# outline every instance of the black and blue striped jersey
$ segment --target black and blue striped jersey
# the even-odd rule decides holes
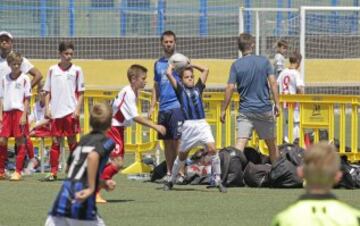
[[[68,169],[67,176],[64,182],[49,214],[53,216],[64,217],[81,220],[96,220],[97,210],[95,203],[95,193],[82,203],[75,200],[75,193],[88,187],[87,166],[87,157],[90,152],[94,151],[98,153],[100,157],[99,167],[97,172],[96,187],[99,187],[99,177],[107,162],[110,154],[114,147],[114,142],[102,133],[94,131],[82,137],[78,145],[68,158]]]

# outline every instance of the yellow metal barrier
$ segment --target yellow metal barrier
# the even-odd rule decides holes
[[[281,104],[285,102],[289,105],[288,112],[288,132],[289,140],[293,140],[293,129],[294,123],[293,119],[294,107],[297,102],[300,107],[300,145],[304,148],[304,131],[310,129],[314,131],[314,142],[319,141],[319,130],[324,129],[328,131],[330,141],[335,138],[335,131],[339,130],[340,153],[348,156],[351,161],[360,161],[360,155],[358,152],[358,108],[360,101],[360,96],[308,95],[282,95],[280,99]],[[226,113],[226,122],[223,126],[219,119],[221,112],[221,108],[224,97],[224,92],[204,92],[203,99],[207,120],[213,129],[216,141],[216,147],[219,148],[236,143],[237,124],[236,119],[239,95],[234,95],[230,108]],[[125,152],[135,152],[135,162],[122,172],[128,174],[149,172],[150,168],[142,163],[142,153],[152,151],[160,147],[159,142],[156,136],[156,132],[137,124],[132,127],[126,129],[125,136]],[[111,101],[119,91],[98,91],[90,90],[85,92],[84,115],[84,120],[83,127],[85,133],[89,131],[89,110],[94,102],[103,101]],[[151,95],[149,92],[141,92],[138,101],[138,110],[145,116],[146,111],[145,107],[149,107]],[[264,140],[259,140],[257,135],[253,132],[253,136],[249,143],[250,146],[258,147],[262,153],[268,153]],[[283,125],[284,117],[282,113],[277,120],[277,143],[281,145],[283,138]],[[346,139],[351,139],[350,146],[350,150],[346,150]],[[157,108],[152,119],[156,119]],[[346,136],[346,131],[350,131],[350,137]],[[348,123],[351,119],[351,124]]]
[[[131,165],[122,171],[122,173],[127,174],[147,173],[151,171],[150,167],[143,163],[142,158],[142,154],[153,150],[157,148],[159,143],[156,136],[156,131],[145,128],[141,125],[136,123],[132,127],[128,127],[125,132],[125,152],[135,152],[135,162]],[[90,132],[89,117],[89,112],[90,108],[94,103],[99,102],[108,101],[112,101],[119,91],[100,91],[90,90],[85,92],[84,99],[84,133]],[[137,107],[140,115],[143,111],[143,105],[144,107],[147,103],[149,107],[151,98],[151,94],[146,92],[141,92],[138,98]],[[157,109],[156,107],[154,114],[155,116],[157,113]]]

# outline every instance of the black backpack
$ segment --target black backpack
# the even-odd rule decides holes
[[[157,180],[161,179],[165,176],[167,172],[167,168],[166,161],[164,161],[162,162],[154,168],[151,174],[151,178],[150,181],[153,182],[157,181]]]
[[[249,186],[250,187],[268,187],[270,184],[269,174],[272,168],[270,164],[255,164],[251,162],[249,162],[245,168],[244,173],[244,178],[245,184]]]
[[[225,148],[224,148],[219,151],[219,155],[221,162],[221,178],[224,186],[230,187],[233,186],[244,186],[243,176],[243,167],[247,164],[247,160],[243,152],[240,151],[232,147],[227,147]]]
[[[247,160],[255,164],[267,164],[271,163],[270,160],[269,156],[264,155],[257,150],[251,147],[245,147],[244,151],[244,155],[245,155]]]
[[[285,158],[295,165],[295,166],[299,166],[303,165],[304,156],[305,150],[302,148],[296,145],[292,144],[283,144],[278,147],[280,154],[281,157]]]
[[[341,179],[337,185],[335,185],[335,187],[340,188],[353,189],[357,187],[356,178],[357,180],[357,175],[356,169],[353,168],[350,164],[346,156],[341,156],[341,161],[340,170],[341,170],[343,174]],[[354,174],[354,178],[353,176]]]
[[[272,167],[270,174],[270,183],[271,187],[278,188],[298,188],[302,187],[303,181],[297,174],[297,166],[296,166],[291,162],[282,156],[280,159],[278,159]]]

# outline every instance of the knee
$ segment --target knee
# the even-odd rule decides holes
[[[123,158],[119,157],[114,157],[116,158],[112,158],[111,162],[117,169],[118,170],[122,169],[123,167]]]
[[[6,146],[7,144],[7,140],[5,138],[1,137],[0,140],[0,145],[2,146]]]

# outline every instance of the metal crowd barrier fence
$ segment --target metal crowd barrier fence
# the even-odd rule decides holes
[[[306,145],[304,141],[306,134],[313,133],[313,143],[325,138],[320,136],[322,131],[326,131],[327,136],[325,139],[332,141],[338,140],[339,150],[340,154],[347,155],[350,161],[360,161],[360,155],[358,148],[359,132],[358,134],[359,123],[358,119],[359,113],[358,108],[360,101],[360,96],[311,95],[280,95],[280,102],[282,107],[286,102],[288,114],[284,114],[284,109],[281,108],[281,113],[277,120],[277,143],[282,145],[285,131],[283,127],[284,123],[288,124],[288,129],[287,134],[290,141],[294,140],[294,135],[293,131],[294,123],[294,116],[295,107],[299,107],[300,119],[299,125],[300,131],[299,145],[304,148]],[[221,108],[224,97],[224,92],[204,92],[203,97],[204,106],[208,123],[211,125],[216,142],[216,148],[220,148],[232,145],[236,142],[237,126],[236,118],[237,114],[239,96],[235,93],[231,104],[226,114],[226,121],[223,125],[219,119],[221,112]],[[126,174],[133,174],[150,172],[151,168],[142,162],[142,155],[162,148],[155,131],[138,124],[134,124],[133,126],[126,129],[125,136],[125,149],[126,153],[133,152],[135,155],[135,162],[121,172]],[[86,133],[90,131],[89,120],[89,112],[91,107],[94,103],[106,101],[110,103],[119,91],[110,91],[86,90],[84,97],[84,110],[82,126],[83,131],[81,132]],[[139,94],[137,106],[140,115],[146,116],[150,105],[151,97],[151,93],[143,91]],[[249,142],[249,145],[259,149],[263,153],[269,153],[264,141],[259,139],[255,132]],[[41,141],[36,138],[32,138],[35,142],[35,146],[44,147],[44,140]],[[156,121],[158,108],[156,107],[152,120]],[[51,140],[46,139],[45,144],[50,144]]]

